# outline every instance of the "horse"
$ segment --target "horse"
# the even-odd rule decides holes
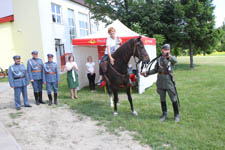
[[[113,107],[112,98],[112,92],[114,96],[113,100],[114,104],[114,116],[118,115],[117,109],[118,97],[118,90],[120,89],[120,85],[124,85],[127,94],[131,109],[133,115],[137,116],[138,114],[135,110],[133,104],[131,95],[130,90],[129,74],[128,69],[128,64],[131,57],[133,56],[135,58],[136,56],[139,60],[136,64],[141,62],[141,60],[143,64],[149,62],[150,60],[140,36],[139,37],[135,39],[131,39],[119,47],[112,55],[112,56],[115,60],[113,66],[110,62],[108,57],[104,62],[100,64],[100,66],[104,71],[103,72],[103,76],[106,82],[106,85],[107,89],[110,99],[111,107]]]

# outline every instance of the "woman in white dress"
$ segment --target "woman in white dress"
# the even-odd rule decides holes
[[[70,89],[70,94],[72,99],[77,98],[78,98],[77,95],[77,87],[79,86],[78,77],[78,73],[77,75],[78,68],[77,64],[74,60],[74,56],[70,55],[68,58],[68,62],[66,63],[67,77],[68,86]]]

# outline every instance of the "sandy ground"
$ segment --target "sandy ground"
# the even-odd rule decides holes
[[[40,105],[38,106],[34,104],[33,92],[31,86],[28,87],[28,97],[30,98],[30,102],[33,107],[31,108],[26,108],[22,107],[20,111],[15,110],[13,98],[13,89],[9,88],[8,83],[0,83],[0,120],[14,137],[23,149],[24,150],[92,150],[147,150],[152,149],[146,145],[142,145],[136,141],[132,139],[131,133],[126,131],[124,132],[120,132],[119,136],[107,132],[105,127],[96,125],[98,122],[92,120],[88,117],[76,113],[71,111],[67,106],[58,107],[45,105]],[[44,91],[43,95],[45,100],[47,99],[46,93]]]

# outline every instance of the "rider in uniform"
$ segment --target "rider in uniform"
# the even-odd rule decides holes
[[[157,59],[157,63],[155,64],[155,68],[146,72],[142,72],[141,75],[146,76],[158,73],[156,85],[157,85],[157,91],[160,96],[161,103],[162,115],[160,121],[165,121],[167,117],[167,113],[166,96],[166,92],[167,92],[171,100],[173,105],[175,122],[179,122],[180,119],[179,114],[179,110],[177,100],[177,95],[174,83],[173,76],[174,64],[178,63],[177,62],[177,60],[175,56],[171,56],[170,53],[170,45],[168,44],[164,44],[162,48],[162,56],[161,56]]]
[[[37,105],[41,104],[45,104],[45,102],[43,102],[42,97],[42,83],[43,85],[42,77],[42,73],[43,63],[41,59],[39,58],[38,57],[38,51],[34,51],[30,54],[32,54],[32,59],[29,59],[27,62],[27,69],[30,79],[31,82],[33,87],[35,100]]]
[[[17,55],[13,57],[15,64],[11,65],[8,69],[8,80],[11,88],[14,88],[14,99],[17,111],[18,110],[22,109],[21,108],[20,95],[22,91],[22,93],[24,101],[24,106],[27,107],[32,107],[29,103],[27,93],[27,86],[29,83],[28,75],[26,71],[25,66],[22,64],[20,64],[20,56]]]
[[[52,105],[52,101],[51,88],[53,88],[54,92],[54,104],[58,105],[57,96],[59,80],[59,74],[58,70],[57,65],[54,61],[53,63],[53,54],[49,54],[47,55],[48,59],[48,62],[45,63],[43,67],[43,81],[46,86],[48,96],[49,100],[49,105]]]

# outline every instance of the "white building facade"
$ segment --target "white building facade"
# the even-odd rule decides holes
[[[61,71],[64,71],[64,66],[66,62],[67,55],[73,54],[74,48],[72,44],[72,38],[83,37],[95,32],[103,28],[105,24],[100,24],[95,21],[90,19],[90,13],[87,5],[85,5],[83,0],[0,0],[0,6],[7,6],[8,8],[4,9],[0,9],[0,19],[9,16],[13,16],[13,21],[0,23],[0,38],[1,40],[1,35],[10,33],[10,41],[7,43],[13,43],[12,46],[6,46],[4,50],[5,52],[9,52],[9,56],[17,54],[21,56],[24,63],[31,57],[31,52],[35,50],[39,51],[39,57],[43,59],[43,61],[47,61],[47,54],[51,53],[55,56],[54,59],[57,63]],[[10,32],[4,32],[5,26],[9,28]],[[12,64],[12,60],[9,60],[7,65]],[[6,63],[0,61],[0,68],[2,63]]]

